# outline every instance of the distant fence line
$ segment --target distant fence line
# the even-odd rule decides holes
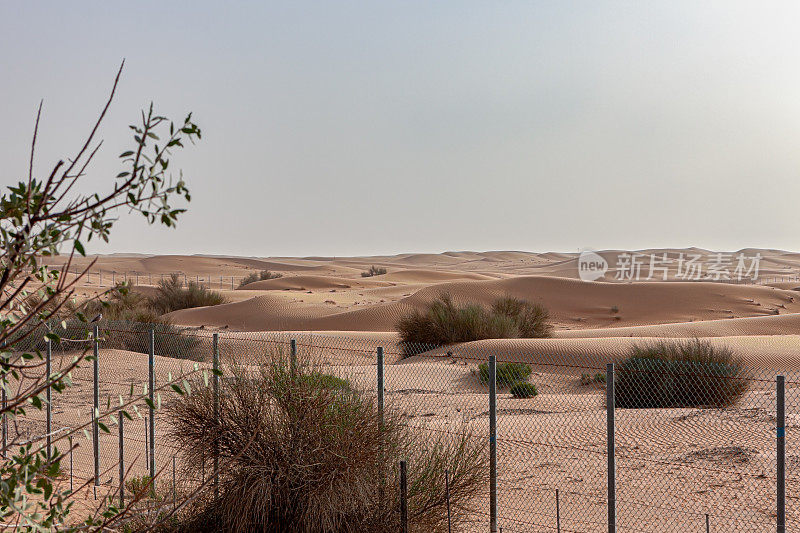
[[[159,273],[155,274],[135,271],[96,270],[84,273],[83,282],[88,285],[115,287],[119,283],[130,283],[134,285],[154,286],[173,275],[177,275],[183,286],[187,286],[191,282],[204,286],[210,289],[231,290],[238,288],[240,284],[248,275],[196,274],[190,274],[180,271],[172,273]],[[761,276],[755,280],[750,278],[734,279],[668,279],[667,282],[706,282],[745,285],[764,285],[772,283],[800,282],[800,272],[788,274]],[[632,283],[656,281],[661,280],[638,279],[623,281],[625,283]],[[67,271],[67,275],[79,276],[83,272],[79,269]],[[253,273],[259,272],[254,269]]]
[[[183,286],[187,286],[191,282],[212,289],[217,288],[221,290],[229,289],[234,290],[248,275],[212,275],[188,274],[183,272],[165,273],[147,273],[135,271],[118,271],[100,269],[96,271],[88,271],[83,274],[82,282],[88,285],[94,285],[100,287],[113,287],[120,283],[129,283],[133,285],[156,286],[159,282],[170,278],[173,274],[177,275]],[[82,272],[81,268],[65,272],[69,276],[80,276]]]
[[[153,331],[148,324],[102,323],[92,331],[83,326],[65,332],[65,342],[56,347],[47,342],[47,365],[55,354],[69,355],[80,342],[97,353],[93,374],[75,372],[74,386],[93,390],[94,403],[77,410],[60,408],[61,394],[48,407],[43,433],[55,436],[60,429],[91,420],[90,451],[80,446],[70,459],[70,476],[92,481],[97,491],[125,484],[107,471],[121,461],[134,475],[152,475],[165,468],[164,481],[175,494],[177,451],[164,437],[166,422],[152,406],[159,402],[152,394],[170,374],[173,378],[196,364],[223,368],[228,360],[253,361],[253,354],[269,354],[275,349],[310,356],[332,372],[348,378],[354,388],[406,413],[407,426],[423,433],[452,431],[451,421],[465,421],[472,436],[489,442],[490,481],[472,513],[477,530],[585,532],[646,531],[784,531],[787,526],[800,527],[800,500],[786,500],[787,483],[792,494],[800,488],[800,457],[794,447],[800,428],[784,421],[800,416],[800,373],[782,374],[752,367],[741,377],[721,375],[716,367],[698,372],[695,366],[676,373],[657,366],[634,369],[636,393],[647,394],[668,382],[693,387],[746,380],[746,393],[737,404],[727,407],[621,408],[622,386],[632,387],[614,364],[594,366],[553,357],[504,354],[502,362],[490,350],[454,351],[452,355],[405,359],[411,348],[383,340],[348,338],[312,333],[292,338],[280,333],[211,333],[203,331]],[[149,391],[151,406],[113,435],[100,434],[95,414],[102,406],[101,390],[111,398],[129,389]],[[524,372],[540,391],[534,398],[518,399],[507,391],[516,378],[509,372]],[[137,352],[146,363],[125,374],[118,361],[131,362]],[[112,359],[120,348],[126,350],[124,359]],[[3,441],[8,440],[8,427],[3,423]]]

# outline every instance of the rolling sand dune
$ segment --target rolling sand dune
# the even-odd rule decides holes
[[[257,298],[210,308],[189,309],[172,313],[169,318],[180,324],[217,326],[260,331],[284,327],[295,329],[319,330],[391,331],[402,314],[413,308],[420,309],[443,293],[448,293],[458,302],[475,302],[489,305],[495,298],[513,296],[543,303],[549,310],[556,323],[563,328],[611,327],[696,321],[748,316],[774,316],[780,313],[800,313],[800,300],[795,292],[760,286],[684,282],[623,284],[587,283],[563,278],[527,276],[496,280],[464,281],[444,283],[428,286],[394,302],[386,302],[357,309],[350,308],[333,313],[326,309],[275,298],[269,299]],[[310,287],[291,283],[292,278],[253,283],[248,289],[257,284],[287,288]],[[323,279],[314,277],[321,287],[328,288]]]
[[[500,339],[477,341],[430,351],[421,356],[404,359],[402,363],[412,363],[429,356],[436,357],[445,356],[449,353],[456,358],[485,361],[490,353],[495,355],[498,361],[508,361],[527,362],[541,371],[554,372],[554,368],[562,368],[564,372],[574,374],[577,368],[604,370],[607,363],[617,362],[624,358],[632,345],[644,345],[658,341],[659,337],[600,337],[594,338],[512,339]],[[781,335],[777,336],[746,336],[714,337],[706,339],[713,345],[730,347],[745,364],[756,369],[795,371],[800,370],[800,335]]]
[[[555,336],[561,338],[633,337],[653,337],[672,338],[747,336],[792,335],[800,333],[800,314],[795,313],[773,316],[751,317],[665,324],[610,328],[563,330],[556,331]]]
[[[455,272],[417,269],[409,269],[407,270],[401,270],[374,277],[374,279],[379,280],[409,283],[421,283],[430,284],[458,280],[480,280],[493,279],[493,277],[476,273]]]
[[[262,291],[273,290],[311,290],[334,289],[367,288],[384,287],[394,285],[388,281],[383,281],[369,278],[355,279],[325,276],[299,275],[259,281],[248,284],[241,288],[249,291],[258,290]]]

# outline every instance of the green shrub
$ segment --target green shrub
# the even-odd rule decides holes
[[[514,383],[509,390],[513,397],[518,398],[528,398],[535,397],[538,393],[536,386],[534,384],[522,381]]]
[[[306,380],[312,385],[340,391],[347,392],[351,390],[351,386],[348,380],[328,374],[313,372],[301,375],[301,379]]]
[[[378,275],[382,275],[387,273],[387,269],[382,267],[377,267],[373,265],[366,271],[362,271],[361,274],[362,277],[370,277]]]
[[[593,375],[589,374],[582,374],[580,378],[580,384],[585,386],[595,384],[605,384],[606,380],[606,376],[605,373],[597,373]]]
[[[259,281],[282,278],[284,274],[278,273],[274,273],[268,270],[263,270],[259,272],[254,272],[249,274],[243,278],[238,287],[241,288],[246,285],[252,283]]]
[[[140,477],[132,477],[125,480],[125,487],[131,497],[136,499],[151,498],[155,498],[157,497],[154,484],[151,477],[148,475],[144,475]]]
[[[414,310],[402,316],[396,326],[403,344],[409,346],[420,345],[428,347],[493,338],[544,338],[550,336],[551,328],[547,311],[540,305],[514,298],[503,298],[496,300],[489,310],[478,304],[457,306],[449,295],[443,294],[429,304],[424,311]]]
[[[526,381],[530,376],[532,372],[530,365],[522,363],[496,363],[496,383],[500,386],[509,386],[517,382]],[[481,363],[479,366],[479,376],[482,383],[488,383],[490,376],[488,363]]]
[[[696,339],[689,341],[664,341],[644,346],[635,346],[631,348],[628,358],[618,364],[615,373],[615,401],[618,408],[708,407],[727,407],[735,404],[748,389],[750,379],[746,370],[728,347],[715,347],[707,341]]]
[[[156,294],[148,299],[149,306],[160,314],[164,314],[183,309],[217,305],[226,303],[227,299],[220,293],[190,281],[185,288],[178,274],[172,274],[169,278],[160,280],[156,289]]]

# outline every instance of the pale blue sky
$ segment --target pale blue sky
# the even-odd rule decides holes
[[[800,193],[800,6],[789,2],[315,2],[2,2],[0,6],[0,150],[5,185],[23,177],[37,101],[45,99],[37,170],[43,174],[58,157],[73,153],[99,111],[120,60],[127,59],[119,94],[103,130],[106,146],[91,171],[91,185],[109,187],[118,171],[116,155],[126,147],[127,126],[151,99],[166,115],[180,117],[191,109],[205,136],[201,144],[178,155],[173,163],[184,169],[195,197],[177,230],[146,230],[143,222],[123,215],[108,245],[90,251],[264,255],[343,255],[424,251],[509,249],[574,251],[582,247],[631,249],[670,246],[734,249],[751,246],[800,249],[797,204]]]

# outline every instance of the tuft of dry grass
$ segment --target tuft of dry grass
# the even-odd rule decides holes
[[[199,478],[202,471],[211,472],[216,457],[220,465],[219,499],[214,499],[211,489],[189,509],[180,529],[184,531],[297,531],[310,533],[399,531],[397,465],[400,459],[409,460],[409,513],[412,532],[446,532],[445,470],[450,472],[450,501],[455,525],[464,521],[474,499],[483,491],[488,475],[488,455],[484,439],[474,439],[469,432],[415,432],[408,428],[401,413],[387,408],[382,418],[373,397],[353,389],[343,379],[327,376],[305,363],[291,363],[279,354],[256,368],[235,366],[222,381],[218,415],[215,419],[213,389],[198,384],[193,393],[168,406],[172,439],[182,455],[190,477]]]

